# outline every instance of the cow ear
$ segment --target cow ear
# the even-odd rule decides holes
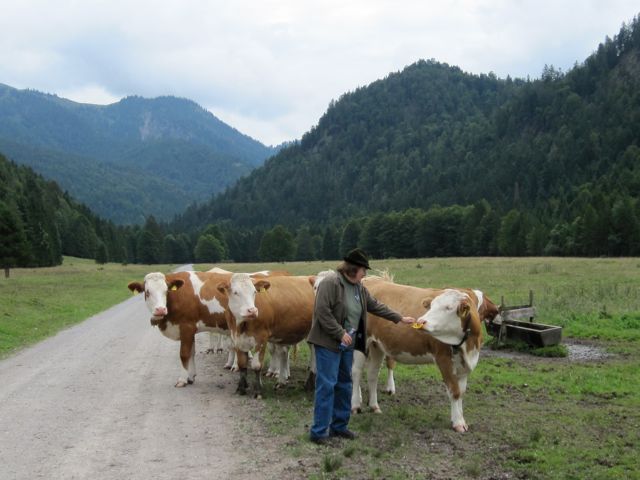
[[[427,309],[427,310],[430,309],[431,303],[432,302],[432,298],[424,298],[422,302],[423,307]]]
[[[138,282],[132,282],[128,284],[129,291],[130,290],[135,293],[140,293],[144,291],[144,286]]]
[[[466,300],[462,300],[458,308],[458,313],[461,318],[464,318],[468,316],[470,312],[470,306],[468,301]]]
[[[315,276],[309,276],[308,279],[309,282],[312,287],[315,286],[315,282],[317,277]]]
[[[169,281],[167,287],[168,285],[169,290],[177,290],[183,286],[184,285],[184,281],[180,279],[175,279],[170,282]]]
[[[230,288],[230,284],[227,282],[220,282],[217,286],[218,291],[219,291],[222,293],[226,293],[226,291]]]
[[[269,282],[265,280],[260,280],[256,282],[254,282],[254,286],[256,289],[256,290],[260,291],[263,289],[265,289],[266,290],[270,288],[270,282]]]

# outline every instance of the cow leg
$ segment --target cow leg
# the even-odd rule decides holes
[[[280,369],[280,354],[279,350],[277,346],[269,342],[268,348],[270,355],[269,367],[265,375],[267,377],[275,377],[278,373]]]
[[[468,426],[463,416],[463,412],[462,399],[463,395],[466,390],[467,378],[466,374],[458,376],[455,372],[454,366],[450,357],[438,360],[435,360],[442,374],[446,387],[447,393],[451,403],[451,420],[453,429],[457,432],[462,433],[468,431]]]
[[[283,387],[287,384],[289,377],[290,373],[289,366],[289,346],[277,346],[276,350],[278,357],[278,365],[279,367],[277,373],[278,379],[275,388],[278,389]]]
[[[352,371],[352,390],[351,407],[352,413],[361,413],[362,411],[361,404],[362,406],[361,382],[362,374],[366,361],[365,355],[359,351],[354,351]]]
[[[229,348],[230,342],[230,337],[226,337],[228,336],[222,334],[218,334],[218,340],[216,344],[216,352],[214,353],[223,353],[225,349],[225,348]]]
[[[241,395],[246,395],[248,386],[247,373],[247,364],[248,362],[247,353],[239,350],[235,350],[238,363],[238,367],[240,374],[240,378],[236,392]]]
[[[224,366],[223,368],[227,370],[237,371],[238,367],[236,353],[235,349],[231,348],[229,348],[227,361]]]
[[[217,334],[213,332],[209,332],[209,347],[206,351],[205,353],[209,354],[211,353],[215,353],[218,340],[217,336],[219,336]]]
[[[309,343],[310,351],[310,359],[309,372],[306,380],[304,386],[304,390],[307,392],[315,392],[316,367],[315,350],[313,345]]]
[[[394,378],[394,369],[397,362],[392,358],[388,356],[385,357],[387,369],[388,374],[386,386],[383,392],[393,395],[396,393]]]
[[[183,369],[182,375],[179,377],[175,386],[180,388],[193,383],[196,375],[195,360],[195,331],[189,331],[185,332],[181,331],[181,335],[180,356]]]
[[[251,363],[251,367],[255,374],[255,382],[254,395],[256,399],[262,399],[262,391],[263,387],[261,375],[261,371],[266,351],[266,343],[261,343],[263,344],[258,345],[256,355],[253,356]]]
[[[378,403],[377,394],[377,386],[379,373],[384,356],[384,353],[376,343],[372,343],[369,348],[369,353],[366,364],[368,389],[369,389],[369,406],[371,411],[375,413],[382,413]]]

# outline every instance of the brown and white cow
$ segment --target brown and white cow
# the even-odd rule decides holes
[[[157,272],[146,275],[143,283],[131,282],[127,287],[134,292],[144,292],[146,304],[152,315],[151,324],[158,327],[163,334],[173,340],[180,341],[180,355],[183,371],[177,382],[175,387],[183,387],[194,382],[196,373],[195,360],[195,333],[211,332],[229,336],[229,319],[232,315],[228,307],[229,297],[219,288],[221,284],[226,284],[232,277],[232,272],[198,272],[190,271],[165,275]],[[264,282],[265,272],[257,272],[252,274],[246,274],[251,280],[242,295],[248,298],[257,285],[261,289]],[[229,368],[235,360],[235,348],[232,348],[225,368]],[[288,366],[283,359],[278,362],[280,368],[288,377]],[[254,304],[250,303],[244,308],[251,314],[257,312]],[[276,275],[288,275],[288,272],[277,272]]]
[[[366,369],[369,388],[369,407],[376,412],[380,412],[377,397],[377,383],[380,366],[385,355],[401,363],[413,364],[436,363],[442,375],[451,403],[451,419],[454,430],[461,432],[468,431],[468,426],[463,416],[462,399],[466,389],[467,377],[477,364],[482,343],[482,331],[479,310],[483,311],[483,305],[478,305],[479,296],[471,290],[457,289],[428,289],[396,284],[376,277],[365,279],[366,286],[374,297],[396,310],[425,322],[422,328],[417,330],[408,325],[388,322],[369,314],[367,325],[368,329]],[[353,369],[354,386],[351,409],[358,410],[361,404],[359,382],[365,362],[364,356],[356,352]],[[483,295],[483,300],[490,309],[490,301]]]
[[[180,341],[180,355],[183,371],[175,385],[180,388],[192,383],[196,377],[195,356],[195,333],[202,332],[228,333],[228,317],[227,298],[218,291],[217,287],[219,283],[228,279],[228,275],[194,271],[173,273],[165,275],[159,272],[150,273],[146,275],[143,282],[130,282],[128,288],[133,292],[144,293],[146,305],[152,315],[151,324],[158,327],[163,335],[173,340]]]
[[[238,355],[238,362],[241,374],[238,391],[245,394],[248,386],[247,377],[248,358],[246,353],[255,349],[255,354],[251,362],[251,369],[256,373],[255,386],[255,395],[260,398],[262,391],[261,371],[268,342],[278,347],[296,345],[308,335],[311,325],[314,298],[313,291],[306,276],[284,276],[270,277],[261,284],[256,283],[246,274],[234,274],[229,281],[221,284],[218,289],[229,297],[228,305],[231,312],[229,327]],[[282,368],[277,383],[284,383]]]

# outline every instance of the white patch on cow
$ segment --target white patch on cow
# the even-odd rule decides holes
[[[189,274],[192,285],[195,293],[201,303],[208,308],[210,314],[220,313],[224,313],[224,309],[218,300],[215,296],[211,299],[205,301],[201,296],[201,290],[204,285],[204,283],[198,276],[195,272],[190,272]]]
[[[237,324],[240,324],[249,318],[258,316],[258,311],[255,305],[255,296],[257,292],[255,287],[248,273],[236,273],[231,278],[229,292],[229,309],[236,319]]]
[[[259,355],[256,354],[251,360],[251,369],[254,370],[261,370],[261,366],[262,367],[260,362]]]
[[[232,273],[232,272],[222,269],[218,267],[214,267],[207,271],[207,272],[211,273],[224,274],[228,274]]]
[[[177,341],[181,340],[180,339],[180,332],[179,325],[176,325],[170,322],[166,322],[166,328],[163,330],[161,330],[162,334],[166,336],[168,338]]]
[[[458,345],[462,340],[464,336],[460,319],[458,315],[458,308],[463,300],[469,300],[468,294],[452,289],[448,289],[432,300],[430,309],[418,320],[424,321],[424,329],[429,333],[442,342],[452,345]]]
[[[252,276],[258,275],[261,276],[269,276],[270,274],[270,270],[264,270],[262,271],[254,272],[249,275]]]
[[[479,314],[481,312],[479,312],[484,300],[484,296],[482,291],[478,290],[473,290],[477,298],[477,309]]]
[[[254,337],[244,334],[239,334],[241,335],[235,336],[234,341],[236,348],[242,351],[247,352],[256,347],[256,341]]]
[[[462,345],[462,350],[468,370],[470,371],[474,370],[477,365],[478,361],[479,361],[480,353],[478,349],[474,348],[468,353],[466,346]]]
[[[165,275],[159,272],[153,272],[148,274],[144,278],[144,285],[145,291],[144,293],[146,306],[155,318],[161,318],[166,315],[167,295],[168,288]],[[158,310],[162,310],[162,314],[157,316],[155,315]]]
[[[313,287],[314,291],[314,294],[316,294],[319,286],[322,281],[330,275],[334,273],[334,271],[330,270],[325,270],[327,271],[322,271],[317,274],[314,283]]]

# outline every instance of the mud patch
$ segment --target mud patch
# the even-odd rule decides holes
[[[564,343],[569,353],[568,358],[569,361],[600,361],[608,359],[614,356],[613,354],[607,352],[601,347],[593,344],[581,343],[571,341]]]
[[[538,357],[525,352],[521,352],[512,350],[494,350],[488,347],[484,347],[481,352],[481,357],[493,357],[513,359],[527,359],[527,361],[553,361],[576,362],[605,361],[615,356],[608,352],[602,346],[584,341],[577,341],[573,339],[569,339],[561,343],[567,347],[568,356],[563,358],[558,358]]]

